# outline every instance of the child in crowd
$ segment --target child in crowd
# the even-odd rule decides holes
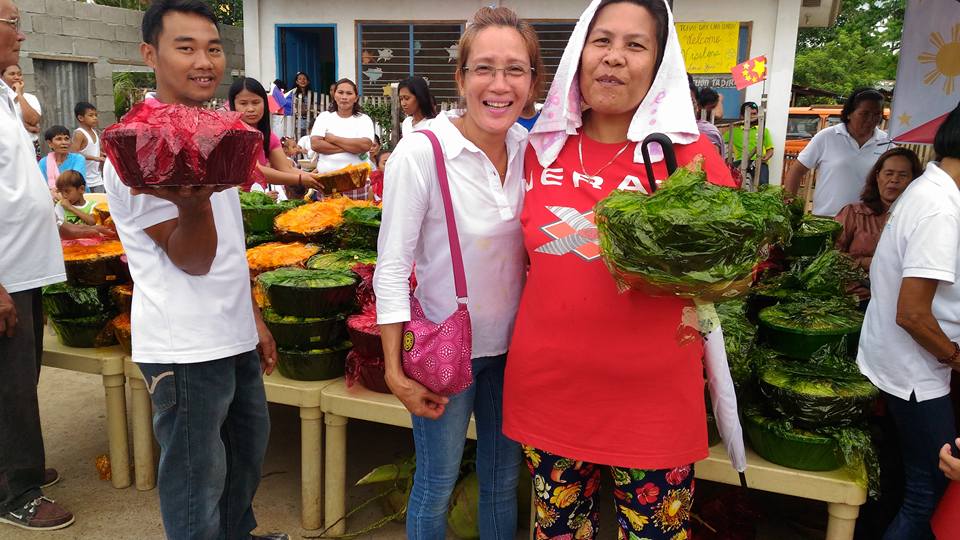
[[[56,187],[59,193],[59,198],[57,212],[62,212],[64,221],[74,224],[96,225],[96,219],[92,216],[93,209],[97,203],[93,200],[86,200],[84,194],[86,187],[84,177],[75,170],[66,170],[57,178]]]
[[[305,135],[298,140],[297,144],[301,151],[300,153],[301,159],[307,159],[312,160],[316,157],[317,153],[312,150],[311,146],[310,137],[309,135]]]
[[[387,164],[388,159],[392,152],[389,150],[380,152],[377,156],[377,170],[381,171],[385,170],[386,162]]]
[[[368,153],[367,160],[373,170],[379,170],[378,164],[379,162],[377,157],[380,152],[382,147],[381,142],[379,135],[374,134],[374,143]]]
[[[299,164],[298,157],[302,152],[303,150],[297,145],[296,140],[291,137],[281,137],[281,146],[284,153],[291,162],[293,167],[299,169],[301,168]]]
[[[88,102],[82,101],[77,103],[74,110],[78,125],[73,136],[72,151],[84,155],[86,171],[85,176],[86,184],[90,192],[104,193],[101,168],[105,158],[101,150],[100,137],[97,130],[98,124],[98,112],[94,105]]]
[[[370,173],[370,188],[375,202],[379,202],[382,200],[383,190],[383,182],[385,167],[392,151],[386,150],[377,154],[376,161],[377,165],[376,169]]]
[[[38,162],[42,174],[46,179],[49,187],[52,191],[56,191],[56,182],[62,172],[73,169],[82,175],[86,174],[85,157],[81,154],[71,152],[71,141],[69,129],[61,125],[55,125],[45,131],[44,136],[47,144],[51,151]]]

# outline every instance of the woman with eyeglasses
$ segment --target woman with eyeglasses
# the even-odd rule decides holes
[[[407,511],[407,537],[416,540],[441,540],[445,537],[447,508],[458,476],[471,413],[476,418],[480,538],[515,538],[517,517],[516,486],[521,459],[519,446],[501,432],[503,378],[507,350],[526,272],[526,260],[519,218],[524,195],[523,162],[527,131],[515,123],[526,103],[536,98],[543,72],[538,40],[533,28],[509,9],[484,7],[478,10],[459,41],[456,80],[464,109],[435,117],[428,128],[439,140],[447,172],[467,285],[472,331],[472,385],[452,397],[440,397],[405,375],[401,363],[401,339],[403,323],[410,320],[410,276],[415,264],[418,285],[415,293],[429,321],[443,321],[458,308],[445,217],[432,146],[427,136],[415,132],[402,139],[390,158],[384,179],[383,212],[374,285],[385,359],[387,385],[412,414],[417,465]]]
[[[504,387],[504,434],[521,444],[534,485],[536,506],[536,537],[590,539],[598,537],[601,469],[611,471],[619,538],[684,539],[690,534],[694,463],[708,456],[703,367],[704,343],[692,301],[673,296],[654,297],[637,290],[620,291],[601,258],[593,208],[614,189],[652,193],[654,178],[647,177],[639,142],[655,131],[670,137],[679,166],[702,160],[708,182],[734,187],[729,170],[711,142],[698,131],[683,57],[668,5],[664,0],[593,0],[581,17],[565,50],[539,118],[530,133],[530,145],[525,158],[526,193],[521,221],[530,267],[510,348]],[[651,158],[655,178],[668,178],[664,156],[654,146]]]
[[[405,117],[401,125],[401,135],[405,136],[411,133],[416,129],[422,129],[427,127],[430,119],[437,116],[437,107],[436,102],[430,91],[426,80],[419,76],[415,76],[402,80],[398,85],[398,98]]]
[[[858,202],[869,172],[881,155],[889,148],[891,143],[887,134],[878,127],[883,117],[884,97],[879,91],[871,88],[861,88],[853,92],[847,99],[841,112],[841,123],[819,131],[799,155],[785,177],[784,186],[789,193],[797,194],[802,178],[811,170],[818,170],[813,199],[813,214],[833,218],[847,205]]]

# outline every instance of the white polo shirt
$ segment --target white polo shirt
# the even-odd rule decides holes
[[[508,160],[506,177],[502,185],[497,170],[483,152],[463,136],[446,115],[439,115],[429,125],[442,145],[467,284],[472,330],[472,354],[474,358],[504,354],[508,348],[525,278],[527,260],[519,218],[525,193],[523,163],[528,131],[518,124],[511,126],[506,138]],[[378,243],[377,265],[374,278],[379,325],[410,321],[409,277],[415,263],[418,286],[415,293],[427,317],[433,321],[443,321],[458,308],[444,211],[432,147],[427,136],[415,133],[401,139],[385,170],[382,221]]]
[[[833,218],[848,204],[858,202],[869,172],[881,154],[892,147],[887,133],[876,127],[873,135],[862,147],[849,135],[845,124],[841,123],[818,132],[798,156],[798,161],[809,169],[818,169],[813,204],[813,214]]]
[[[368,138],[373,144],[375,135],[374,125],[372,119],[364,114],[344,118],[333,112],[325,111],[318,115],[311,132],[311,136],[324,136],[328,133],[347,138]],[[365,162],[356,154],[345,151],[333,154],[318,153],[316,172],[322,173],[333,171],[351,165],[355,165]]]
[[[259,343],[254,319],[241,212],[236,188],[213,194],[211,200],[218,238],[217,252],[209,272],[201,277],[184,273],[144,231],[149,227],[179,217],[179,209],[168,201],[149,195],[132,195],[129,188],[122,184],[110,160],[104,164],[103,175],[111,214],[124,247],[134,285],[131,319],[133,361],[140,363],[160,363],[183,364],[215,360],[251,351]]]
[[[38,168],[33,145],[14,107],[14,92],[0,79],[0,232],[0,283],[10,294],[65,281],[65,270],[52,197]]]
[[[960,272],[960,191],[952,178],[931,161],[922,176],[912,182],[892,207],[871,264],[870,272],[872,297],[867,310],[860,338],[857,361],[862,373],[883,391],[907,401],[914,392],[918,402],[937,398],[950,394],[951,368],[941,364],[896,323],[897,303],[902,279],[908,277],[932,279],[940,282],[932,302],[932,312],[945,334],[953,341],[960,339],[960,284],[956,279]]]

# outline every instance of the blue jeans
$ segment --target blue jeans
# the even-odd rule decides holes
[[[446,517],[450,497],[458,477],[470,414],[474,413],[477,429],[477,471],[479,479],[479,518],[480,536],[483,540],[515,538],[517,522],[517,483],[521,454],[519,445],[502,434],[502,396],[506,355],[474,359],[472,363],[474,382],[467,390],[450,398],[443,415],[435,421],[413,415],[413,428],[417,463],[408,508],[406,525],[408,538],[412,540],[443,540],[446,535]]]
[[[954,441],[956,434],[951,397],[947,396],[918,403],[913,395],[909,402],[888,394],[884,394],[890,414],[896,426],[904,464],[904,500],[897,515],[884,533],[883,540],[934,540],[930,520],[948,484],[948,480],[938,468],[938,451],[944,444]]]
[[[258,353],[250,352],[213,361],[187,364],[138,364],[144,376],[154,409],[153,424],[161,449],[158,484],[162,519],[167,537],[172,540],[245,540],[256,526],[252,503],[261,475],[261,468],[269,436],[269,419]]]

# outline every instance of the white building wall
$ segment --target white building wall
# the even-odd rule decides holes
[[[466,21],[477,8],[491,4],[490,0],[395,0],[388,2],[376,0],[244,0],[246,61],[245,74],[265,82],[274,80],[277,70],[275,37],[277,24],[336,24],[338,77],[347,77],[356,80],[356,21]],[[769,95],[767,125],[777,146],[771,166],[771,180],[779,183],[785,134],[801,0],[674,0],[675,20],[685,22],[710,21],[737,21],[752,24],[749,57],[766,54],[771,68],[767,85]],[[499,4],[514,9],[521,17],[535,19],[577,19],[585,6],[585,0],[501,0]],[[762,85],[755,85],[746,92],[746,99],[759,102],[763,90]]]

